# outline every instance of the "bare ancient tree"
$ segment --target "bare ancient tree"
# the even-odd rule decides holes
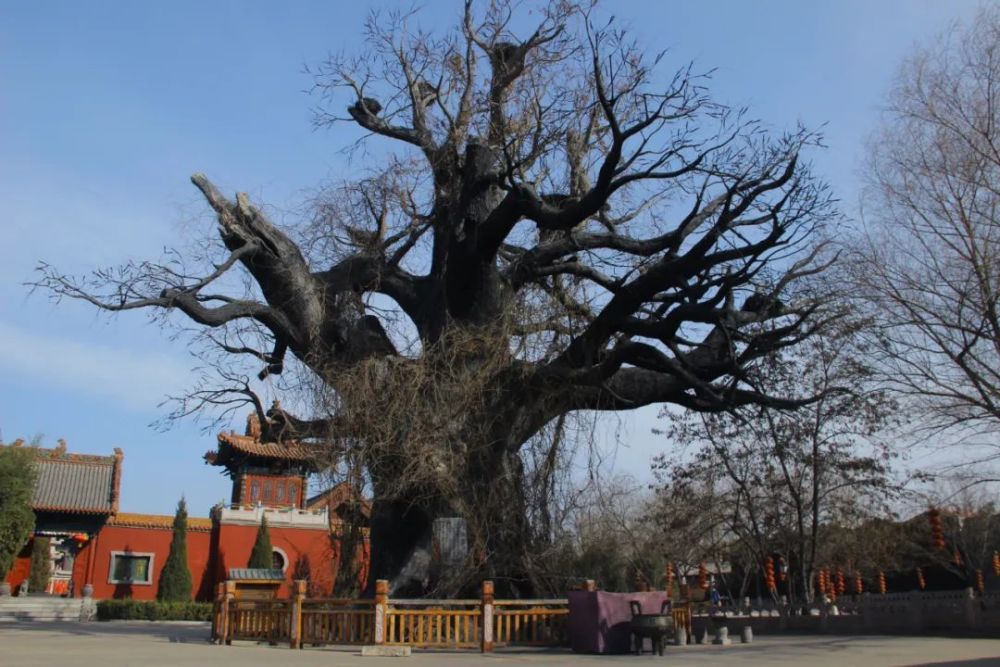
[[[792,407],[811,397],[766,395],[743,382],[743,370],[753,360],[808,337],[824,320],[821,300],[796,293],[798,280],[822,269],[810,236],[834,214],[827,189],[810,175],[799,154],[818,139],[805,129],[777,137],[708,97],[704,79],[687,68],[663,77],[661,56],[649,57],[611,22],[598,22],[588,7],[558,0],[539,7],[535,29],[523,30],[512,4],[498,0],[479,10],[467,1],[454,29],[442,34],[422,30],[418,14],[374,14],[365,26],[368,44],[363,54],[333,57],[315,70],[320,124],[348,124],[365,132],[356,148],[380,157],[318,197],[314,216],[293,230],[281,230],[242,192],[230,200],[200,173],[191,178],[216,215],[222,246],[207,270],[181,254],[171,262],[133,263],[76,280],[44,265],[38,283],[57,297],[80,298],[109,311],[179,312],[204,329],[223,354],[257,360],[264,378],[300,365],[323,397],[314,415],[264,409],[247,379],[222,364],[233,385],[195,394],[196,401],[253,400],[270,437],[316,438],[356,453],[373,490],[372,575],[402,584],[420,551],[428,546],[435,517],[464,517],[468,522],[471,576],[495,576],[503,587],[527,591],[539,585],[532,577],[528,492],[548,488],[560,465],[567,415],[670,403],[707,412],[745,403]],[[243,291],[233,273],[250,277]]]
[[[935,429],[956,427],[995,432],[1000,418],[1000,317],[997,303],[1000,287],[1000,10],[984,9],[971,27],[952,29],[935,45],[918,50],[903,66],[892,92],[883,128],[872,143],[868,175],[870,187],[865,200],[870,219],[869,236],[856,265],[861,301],[875,316],[885,378],[897,390],[913,398]]]

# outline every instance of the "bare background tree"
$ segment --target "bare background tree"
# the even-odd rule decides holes
[[[814,403],[790,412],[763,405],[736,407],[732,411],[704,414],[663,415],[671,420],[668,435],[671,442],[691,443],[684,456],[674,450],[655,459],[654,470],[659,486],[655,517],[660,532],[671,536],[671,549],[703,548],[697,559],[738,562],[755,575],[763,571],[766,558],[784,557],[789,577],[780,590],[791,598],[813,601],[813,575],[820,566],[837,564],[853,572],[868,551],[861,540],[853,539],[855,532],[875,519],[891,518],[885,507],[900,492],[891,470],[892,448],[882,433],[891,425],[896,406],[885,391],[874,388],[874,373],[867,361],[870,352],[859,335],[866,323],[846,314],[835,324],[795,348],[759,360],[748,372],[748,378],[768,393],[823,396]]]
[[[801,280],[825,268],[812,237],[834,214],[826,186],[812,177],[800,153],[819,139],[803,128],[779,136],[709,98],[703,78],[687,67],[668,73],[661,53],[650,57],[611,21],[595,16],[588,5],[557,1],[537,6],[535,27],[525,29],[513,3],[497,1],[479,8],[467,2],[450,31],[424,30],[418,14],[375,13],[365,25],[368,47],[362,54],[334,56],[314,69],[320,126],[348,124],[366,133],[355,148],[355,172],[317,196],[313,215],[287,231],[274,224],[243,192],[229,199],[203,174],[191,178],[217,217],[219,241],[206,256],[177,253],[160,262],[134,262],[77,279],[44,264],[36,283],[57,298],[82,299],[108,311],[150,309],[161,319],[176,311],[204,330],[199,339],[218,350],[216,384],[198,386],[179,413],[235,402],[253,404],[269,437],[315,439],[360,466],[373,494],[371,579],[389,578],[397,591],[449,593],[491,576],[503,592],[526,594],[546,588],[533,556],[552,533],[531,524],[545,514],[527,506],[552,490],[572,443],[572,417],[582,412],[627,410],[665,402],[704,412],[751,404],[793,407],[816,397],[766,394],[743,380],[752,361],[805,339],[826,321],[823,297],[795,290]],[[420,564],[432,555],[435,518],[464,518],[470,554],[453,576],[435,581]],[[261,380],[289,375],[314,397],[304,410],[265,406],[238,358],[257,364]]]
[[[925,432],[938,446],[947,432],[966,447],[984,447],[972,456],[978,461],[997,458],[995,433],[1000,423],[1000,316],[998,310],[1000,259],[1000,8],[984,8],[971,26],[954,26],[933,45],[917,50],[901,69],[891,95],[883,126],[872,142],[867,172],[869,187],[864,199],[869,233],[855,258],[855,281],[860,288],[858,304],[874,318],[873,339],[879,348],[882,374],[888,385],[912,401]]]

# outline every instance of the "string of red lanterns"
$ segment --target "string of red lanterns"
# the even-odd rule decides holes
[[[927,513],[931,531],[932,542],[935,548],[944,549],[946,545],[945,541],[940,513],[938,509],[931,507]]]
[[[773,557],[767,556],[765,563],[765,576],[767,587],[772,593],[777,590],[777,586],[775,576],[775,565]]]

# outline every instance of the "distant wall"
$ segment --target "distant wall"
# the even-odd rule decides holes
[[[783,609],[779,616],[772,615],[772,609],[751,610],[729,609],[726,624],[732,637],[736,638],[745,626],[750,626],[755,634],[803,633],[856,634],[879,634],[973,636],[1000,637],[1000,591],[988,591],[981,595],[975,595],[971,589],[960,591],[918,592],[886,594],[868,594],[842,597],[836,604],[836,615],[830,606],[817,616],[799,615]],[[718,622],[705,615],[695,615],[693,621],[695,633],[705,628],[712,635]]]

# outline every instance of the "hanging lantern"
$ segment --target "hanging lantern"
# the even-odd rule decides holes
[[[985,589],[985,582],[983,573],[981,569],[976,569],[976,587],[979,593],[983,593]]]
[[[854,582],[855,594],[860,595],[864,592],[864,588],[862,576],[860,571],[856,571]]]
[[[703,590],[708,590],[709,586],[709,582],[708,573],[707,569],[704,563],[700,563],[698,570],[698,583],[699,587]]]
[[[77,542],[78,546],[81,545],[89,540],[89,536],[85,533],[78,533],[71,535],[71,539],[76,542]]]
[[[934,508],[930,508],[927,513],[931,531],[932,543],[935,548],[942,549],[946,546],[941,518],[940,511]]]
[[[785,582],[787,578],[787,569],[784,557],[779,555],[778,564],[778,569],[779,577],[781,582]],[[998,557],[998,563],[1000,563],[1000,557]]]
[[[879,571],[878,576],[878,586],[880,594],[886,594],[887,590],[887,585],[886,578],[884,572]]]
[[[817,573],[817,586],[818,590],[821,595],[825,595],[827,591],[827,583],[825,574],[825,570],[821,568]]]
[[[963,567],[963,560],[960,552],[957,546],[954,550],[953,559],[954,564],[959,568]]]
[[[674,569],[672,563],[668,562],[665,566],[665,588],[668,595],[670,595],[672,591],[672,588],[675,576]]]
[[[767,587],[772,593],[776,591],[777,587],[775,576],[775,566],[774,559],[770,556],[765,559],[765,578]]]
[[[922,568],[916,567],[916,573],[917,583],[920,590],[924,590],[926,587],[926,582],[923,575]]]
[[[836,591],[838,595],[843,595],[846,591],[846,579],[844,574],[843,569],[838,567],[836,574]]]
[[[992,561],[994,574],[996,576],[1000,576],[1000,552],[995,551],[993,555]]]

